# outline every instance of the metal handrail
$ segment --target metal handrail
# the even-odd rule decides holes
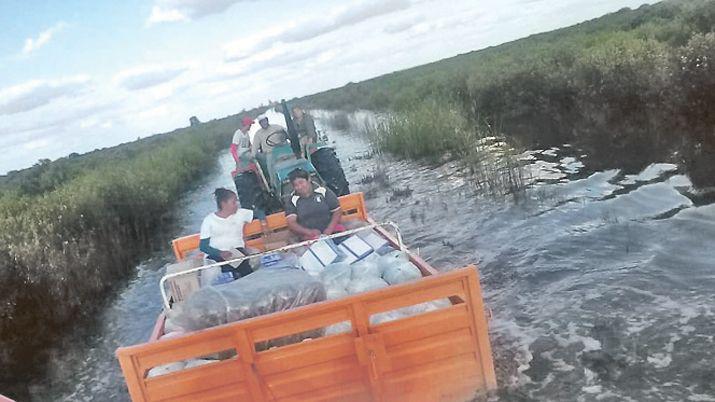
[[[374,223],[366,226],[337,233],[327,236],[322,236],[317,239],[304,241],[286,246],[280,248],[249,255],[225,261],[205,265],[180,272],[164,275],[160,280],[159,285],[165,310],[168,311],[171,309],[168,298],[165,284],[167,280],[177,277],[201,271],[210,268],[244,261],[245,260],[292,249],[304,246],[309,246],[319,241],[352,235],[358,232],[385,226],[391,226],[396,232],[399,249],[403,251],[405,250],[401,233],[397,224],[391,221],[387,221],[382,223]]]

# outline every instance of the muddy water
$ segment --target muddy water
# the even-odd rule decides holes
[[[354,191],[366,191],[368,207],[375,219],[398,222],[408,245],[439,269],[446,270],[476,262],[480,267],[483,291],[494,316],[489,326],[500,388],[494,399],[509,401],[532,400],[632,400],[715,401],[715,298],[715,205],[697,205],[698,190],[692,188],[686,173],[669,164],[654,164],[637,175],[626,175],[619,170],[588,171],[588,156],[570,146],[524,153],[530,184],[521,200],[487,198],[475,193],[470,179],[454,162],[435,167],[407,161],[368,158],[369,144],[354,132],[329,130]],[[32,388],[36,400],[129,400],[113,352],[117,346],[143,341],[148,335],[160,306],[157,285],[163,264],[171,258],[168,251],[137,267],[137,276],[104,313],[96,332],[79,346],[58,352],[50,374]],[[187,197],[182,233],[197,231],[201,218],[212,209],[210,192],[218,184],[231,184],[226,175],[231,160],[226,155],[212,180]],[[385,173],[385,180],[360,185],[377,170]]]

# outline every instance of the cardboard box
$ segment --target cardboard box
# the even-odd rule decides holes
[[[185,300],[194,292],[200,288],[199,272],[194,272],[192,273],[183,275],[173,278],[167,280],[172,298],[174,302],[180,302]],[[193,257],[177,263],[167,265],[166,270],[167,275],[185,271],[202,266],[204,261],[201,258]]]
[[[264,235],[264,243],[266,251],[273,250],[284,247],[290,244],[295,242],[297,239],[293,236],[289,230],[284,230],[276,232],[269,232]]]

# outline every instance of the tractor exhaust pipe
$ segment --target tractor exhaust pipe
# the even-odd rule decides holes
[[[296,157],[301,158],[301,149],[300,142],[297,130],[291,116],[290,111],[286,102],[283,98],[281,102],[283,112],[287,127],[288,135],[290,141],[291,147]]]

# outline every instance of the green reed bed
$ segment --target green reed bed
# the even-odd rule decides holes
[[[371,125],[367,124],[363,129],[376,153],[380,154],[386,151],[397,156],[424,160],[430,163],[438,163],[450,159],[458,159],[468,167],[472,184],[483,193],[494,195],[518,194],[523,187],[524,182],[522,168],[516,157],[516,151],[506,143],[505,138],[485,123],[473,125],[454,104],[448,101],[433,101],[429,100],[397,112],[390,113],[377,123]]]
[[[5,185],[0,196],[0,363],[4,368],[3,380],[12,382],[13,373],[21,379],[29,369],[37,366],[42,351],[69,328],[82,326],[83,319],[95,313],[112,289],[132,272],[134,265],[157,245],[157,235],[169,227],[175,203],[186,189],[215,165],[217,151],[225,148],[235,125],[232,118],[149,138],[142,141],[92,153],[64,167],[69,170],[76,165],[71,176],[50,186],[51,190],[41,192]]]

